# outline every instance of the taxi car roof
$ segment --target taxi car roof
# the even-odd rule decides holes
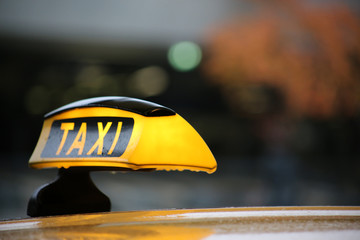
[[[89,214],[83,214],[36,218],[0,222],[0,239],[21,239],[25,237],[29,239],[88,239],[200,239],[232,239],[236,238],[247,239],[290,239],[302,239],[311,237],[311,239],[360,239],[360,207],[254,207],[252,208],[229,208],[207,209],[167,210],[118,212]]]

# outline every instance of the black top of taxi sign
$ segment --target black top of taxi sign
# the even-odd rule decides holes
[[[74,102],[54,110],[44,116],[46,118],[50,117],[64,111],[73,109],[77,108],[90,107],[105,107],[119,109],[128,111],[136,113],[148,117],[152,117],[169,116],[177,114],[171,109],[161,105],[146,101],[127,97],[120,97],[110,96],[108,97],[101,97],[91,98]]]

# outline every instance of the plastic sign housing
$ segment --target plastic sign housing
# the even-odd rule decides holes
[[[34,152],[29,162],[30,166],[34,168],[55,168],[84,167],[117,168],[121,170],[181,170],[203,171],[211,173],[216,170],[217,164],[209,148],[197,132],[180,116],[170,109],[154,103],[133,98],[119,97],[101,97],[83,100],[66,105],[46,115],[41,134]]]

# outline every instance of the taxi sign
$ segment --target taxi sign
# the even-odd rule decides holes
[[[48,140],[41,154],[41,157],[48,158],[68,158],[87,157],[87,158],[103,156],[107,157],[120,157],[125,151],[127,147],[133,130],[134,122],[133,118],[109,117],[89,117],[87,118],[76,118],[59,120],[55,120],[52,124]]]
[[[54,167],[58,168],[81,167],[101,167],[125,170],[181,170],[204,171],[208,173],[213,173],[217,167],[216,161],[207,145],[197,132],[179,115],[169,108],[150,102],[132,98],[122,97],[99,97],[79,101],[66,105],[47,114],[45,118],[41,134],[34,152],[29,161],[29,166],[35,168],[49,168]]]

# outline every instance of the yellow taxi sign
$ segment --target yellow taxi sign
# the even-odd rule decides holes
[[[60,108],[46,115],[39,141],[29,162],[30,166],[34,168],[44,168],[55,167],[59,168],[80,167],[93,167],[120,168],[124,170],[146,170],[150,169],[163,170],[182,170],[203,171],[211,173],[216,170],[217,164],[209,148],[197,132],[180,116],[170,109],[150,102],[131,98],[119,97],[101,97],[78,101]]]
[[[51,126],[50,133],[48,139],[42,152],[40,157],[49,158],[53,158],[100,157],[100,156],[119,157],[124,153],[127,147],[133,130],[134,122],[134,118],[110,117],[88,117],[84,118],[72,118],[68,119],[54,120]]]

